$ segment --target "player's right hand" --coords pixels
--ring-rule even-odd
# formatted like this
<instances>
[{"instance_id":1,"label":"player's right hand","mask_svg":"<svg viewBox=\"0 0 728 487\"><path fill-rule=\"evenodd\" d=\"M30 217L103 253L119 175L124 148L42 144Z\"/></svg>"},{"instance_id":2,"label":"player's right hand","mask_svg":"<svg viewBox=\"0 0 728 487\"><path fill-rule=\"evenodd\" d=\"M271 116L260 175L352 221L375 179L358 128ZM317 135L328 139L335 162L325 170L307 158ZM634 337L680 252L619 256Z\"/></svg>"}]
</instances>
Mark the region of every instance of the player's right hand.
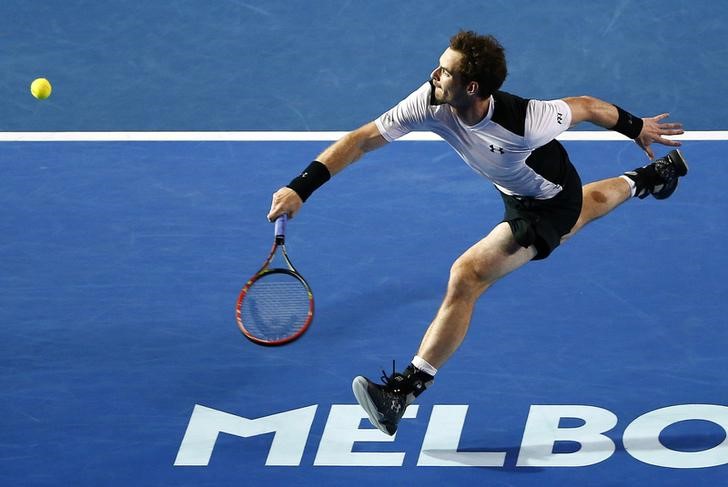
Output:
<instances>
[{"instance_id":1,"label":"player's right hand","mask_svg":"<svg viewBox=\"0 0 728 487\"><path fill-rule=\"evenodd\" d=\"M303 202L299 195L293 190L287 187L282 187L273 194L270 211L267 216L268 220L272 222L274 221L283 214L287 214L288 218L293 218L303 205Z\"/></svg>"}]
</instances>

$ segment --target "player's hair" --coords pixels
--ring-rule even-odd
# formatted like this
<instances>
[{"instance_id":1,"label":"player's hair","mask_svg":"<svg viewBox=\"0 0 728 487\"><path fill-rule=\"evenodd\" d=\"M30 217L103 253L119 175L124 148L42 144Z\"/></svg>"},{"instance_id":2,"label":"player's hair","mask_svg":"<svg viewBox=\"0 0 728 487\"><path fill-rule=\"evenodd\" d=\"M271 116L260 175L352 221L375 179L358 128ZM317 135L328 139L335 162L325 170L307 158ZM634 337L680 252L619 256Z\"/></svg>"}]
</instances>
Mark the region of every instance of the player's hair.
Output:
<instances>
[{"instance_id":1,"label":"player's hair","mask_svg":"<svg viewBox=\"0 0 728 487\"><path fill-rule=\"evenodd\" d=\"M479 35L472 31L460 31L450 39L450 48L463 54L463 59L458 69L466 82L475 81L479 84L478 96L485 99L501 87L507 75L507 68L504 47L491 35Z\"/></svg>"}]
</instances>

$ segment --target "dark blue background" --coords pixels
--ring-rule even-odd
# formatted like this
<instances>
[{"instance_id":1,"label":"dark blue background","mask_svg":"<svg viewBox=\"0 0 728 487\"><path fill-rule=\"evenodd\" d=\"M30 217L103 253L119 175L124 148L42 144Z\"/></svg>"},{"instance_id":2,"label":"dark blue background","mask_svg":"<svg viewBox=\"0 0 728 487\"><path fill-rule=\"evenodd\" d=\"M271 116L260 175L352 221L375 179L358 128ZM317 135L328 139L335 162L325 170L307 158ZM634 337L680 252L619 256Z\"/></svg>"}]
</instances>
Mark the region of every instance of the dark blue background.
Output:
<instances>
[{"instance_id":1,"label":"dark blue background","mask_svg":"<svg viewBox=\"0 0 728 487\"><path fill-rule=\"evenodd\" d=\"M643 116L669 111L691 130L724 129L728 107L723 80L728 79L728 10L723 2L668 0L582 2L573 0L519 1L405 1L277 0L261 2L189 0L134 2L103 0L29 1L5 0L0 3L0 36L2 63L0 74L0 131L135 130L348 130L372 119L425 81L452 34L462 28L495 34L507 48L511 73L503 88L527 97L550 98L586 94L602 97ZM42 103L29 96L29 83L40 75L52 81L55 93Z\"/></svg>"},{"instance_id":2,"label":"dark blue background","mask_svg":"<svg viewBox=\"0 0 728 487\"><path fill-rule=\"evenodd\" d=\"M715 249L727 240L724 141L689 141L683 146L692 170L670 201L632 201L581 233L546 261L532 264L494 286L479 304L467 340L420 401L420 413L399 432L395 443L358 446L407 453L403 468L324 468L311 466L331 404L353 404L351 377L362 373L373 378L394 359L406 365L440 302L452 260L499 221L503 205L488 183L474 175L443 142L397 143L368 156L318 192L289 226L289 252L316 292L317 314L311 330L296 344L271 350L246 342L235 325L232 306L245 279L258 268L271 243L271 227L265 219L271 193L327 144L323 142L0 143L0 484L7 485L440 485L721 485L728 466L694 470L658 468L636 461L621 446L621 436L628 423L646 412L674 404L728 404L725 253ZM461 27L497 34L509 52L511 74L504 87L525 96L548 98L591 93L643 115L669 110L691 130L724 130L728 9L720 2L638 1L449 2L147 1L0 2L0 131L197 130L347 130L373 118L425 80L452 33ZM620 423L608 434L618 446L613 458L588 468L513 468L531 404L590 404L615 412ZM208 468L172 466L195 403L251 418L315 404L320 405L300 468L264 467L271 435L252 438L221 437ZM508 451L505 469L415 468L428 417L434 404L470 404L460 449ZM643 157L633 143L623 141L565 143L585 182L633 168ZM720 427L693 422L665 429L663 440L675 449L707 449L724 438ZM27 86L38 75L53 81L54 96L43 102L31 98Z\"/></svg>"},{"instance_id":3,"label":"dark blue background","mask_svg":"<svg viewBox=\"0 0 728 487\"><path fill-rule=\"evenodd\" d=\"M728 237L725 221L728 204L722 193L728 167L721 160L727 143L689 141L683 148L691 157L691 172L669 201L633 200L584 230L546 260L531 264L497 283L479 302L466 341L437 375L436 384L418 399L419 417L404 422L394 444L360 443L360 449L407 452L403 468L312 467L331 404L354 404L350 383L357 374L375 378L396 359L400 368L410 360L441 299L452 260L500 220L503 206L495 190L465 166L445 142L398 142L369 155L317 192L288 227L288 254L313 287L318 307L312 328L298 341L286 347L264 348L246 341L235 324L233 309L237 292L266 257L273 230L265 218L271 190L291 175L290 162L322 150L323 142L268 142L0 143L5 162L0 164L0 360L0 485L338 485L366 482L381 485L500 485L523 486L721 485L728 466L691 470L662 469L634 460L620 445L627 424L646 412L676 404L728 404L725 254L714 247ZM584 404L610 409L620 421L609 433L618 451L605 462L583 468L514 468L526 418L531 404ZM264 467L272 435L244 439L222 434L207 468L172 466L195 403L252 419L318 403L319 408L300 467ZM506 468L434 468L414 466L434 404L470 404L460 449L507 451ZM586 182L632 168L640 150L629 141L565 143ZM665 430L670 447L704 450L717 444L726 436L720 427L692 424Z\"/></svg>"}]
</instances>

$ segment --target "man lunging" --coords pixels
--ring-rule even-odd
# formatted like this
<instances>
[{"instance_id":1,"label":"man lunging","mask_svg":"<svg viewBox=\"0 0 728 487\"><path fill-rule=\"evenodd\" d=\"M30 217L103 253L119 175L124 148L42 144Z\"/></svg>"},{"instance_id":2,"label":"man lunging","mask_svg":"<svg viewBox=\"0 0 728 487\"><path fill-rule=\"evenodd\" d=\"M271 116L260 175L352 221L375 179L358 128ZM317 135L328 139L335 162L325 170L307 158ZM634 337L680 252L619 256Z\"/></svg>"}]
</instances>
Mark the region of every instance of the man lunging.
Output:
<instances>
[{"instance_id":1,"label":"man lunging","mask_svg":"<svg viewBox=\"0 0 728 487\"><path fill-rule=\"evenodd\" d=\"M507 74L504 50L494 37L467 31L454 35L428 81L395 106L373 121L349 133L326 149L297 177L274 194L268 218L272 220L284 213L294 217L309 196L330 178L367 152L381 147L413 130L430 130L445 139L472 169L492 182L504 201L505 213L502 222L458 258L452 266L446 294L411 363L402 373L393 372L381 385L360 376L354 379L352 386L355 397L376 427L392 436L407 406L432 384L437 371L460 346L468 330L475 302L496 281L532 260L544 259L558 246L588 223L605 215L631 197L665 199L673 193L680 177L687 174L687 165L681 153L675 150L649 164L616 177L583 185L565 149L555 138L570 127L585 121L619 132L633 139L653 160L652 143L680 146L664 136L683 134L681 123L664 123L667 113L641 119L614 105L587 95L547 101L525 99L499 90Z\"/></svg>"}]
</instances>

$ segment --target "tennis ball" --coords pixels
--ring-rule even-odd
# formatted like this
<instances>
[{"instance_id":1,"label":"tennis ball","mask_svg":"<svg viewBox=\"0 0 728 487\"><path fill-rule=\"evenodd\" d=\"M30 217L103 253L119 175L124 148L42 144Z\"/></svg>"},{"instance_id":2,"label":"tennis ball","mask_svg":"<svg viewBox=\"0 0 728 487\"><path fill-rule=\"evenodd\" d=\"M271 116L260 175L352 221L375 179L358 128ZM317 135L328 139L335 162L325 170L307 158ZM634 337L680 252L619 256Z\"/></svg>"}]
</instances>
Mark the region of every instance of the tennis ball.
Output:
<instances>
[{"instance_id":1,"label":"tennis ball","mask_svg":"<svg viewBox=\"0 0 728 487\"><path fill-rule=\"evenodd\" d=\"M46 99L51 95L52 89L50 82L44 78L37 78L31 83L30 90L33 96L38 99Z\"/></svg>"}]
</instances>

